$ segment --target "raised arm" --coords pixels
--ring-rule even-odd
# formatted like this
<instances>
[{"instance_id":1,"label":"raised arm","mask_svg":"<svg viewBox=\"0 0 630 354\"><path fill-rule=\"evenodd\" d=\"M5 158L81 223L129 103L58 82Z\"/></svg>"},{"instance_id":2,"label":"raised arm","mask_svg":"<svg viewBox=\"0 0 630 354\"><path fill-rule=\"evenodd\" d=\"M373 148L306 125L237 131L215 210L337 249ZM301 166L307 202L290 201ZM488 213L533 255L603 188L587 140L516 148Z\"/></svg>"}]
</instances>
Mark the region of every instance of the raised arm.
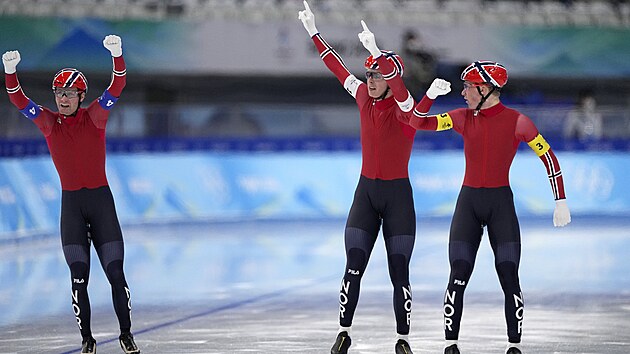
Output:
<instances>
[{"instance_id":1,"label":"raised arm","mask_svg":"<svg viewBox=\"0 0 630 354\"><path fill-rule=\"evenodd\" d=\"M348 92L350 94L355 98L359 87L363 83L350 73L339 54L323 39L316 27L314 15L310 9L307 1L304 1L305 10L299 12L298 17L302 22L305 28L311 37L322 59L329 70L333 73Z\"/></svg>"},{"instance_id":2,"label":"raised arm","mask_svg":"<svg viewBox=\"0 0 630 354\"><path fill-rule=\"evenodd\" d=\"M103 46L111 53L113 65L111 81L109 85L97 100L98 104L91 104L88 108L92 120L97 127L104 128L108 117L108 111L112 108L119 98L126 83L126 66L122 54L122 41L120 37L116 35L107 35L103 41Z\"/></svg>"},{"instance_id":3,"label":"raised arm","mask_svg":"<svg viewBox=\"0 0 630 354\"><path fill-rule=\"evenodd\" d=\"M389 87L392 91L395 99L400 108L403 112L407 112L411 111L415 103L413 98L407 89L402 79L402 67L398 68L394 67L386 57L386 52L381 51L377 46L374 34L370 31L365 22L361 19L361 23L363 30L358 36L363 45L377 61L380 70Z\"/></svg>"},{"instance_id":4,"label":"raised arm","mask_svg":"<svg viewBox=\"0 0 630 354\"><path fill-rule=\"evenodd\" d=\"M436 78L431 85L424 96L412 111L403 114L399 120L404 121L417 130L428 130L439 131L451 129L454 127L453 120L449 113L444 113L437 115L433 115L429 116L428 113L434 101L438 96L448 94L451 90L451 83L442 79Z\"/></svg>"},{"instance_id":5,"label":"raised arm","mask_svg":"<svg viewBox=\"0 0 630 354\"><path fill-rule=\"evenodd\" d=\"M104 47L110 51L113 62L112 78L110 84L106 90L115 97L119 97L126 83L126 66L122 54L122 41L120 37L116 35L107 35L103 41Z\"/></svg>"},{"instance_id":6,"label":"raised arm","mask_svg":"<svg viewBox=\"0 0 630 354\"><path fill-rule=\"evenodd\" d=\"M35 119L39 114L40 110L39 106L29 99L24 93L19 82L17 75L16 68L21 59L20 53L16 50L14 51L8 51L4 53L2 57L5 73L5 82L6 88L9 98L13 105L17 107L25 116L31 119Z\"/></svg>"},{"instance_id":7,"label":"raised arm","mask_svg":"<svg viewBox=\"0 0 630 354\"><path fill-rule=\"evenodd\" d=\"M564 226L571 222L570 212L566 202L563 178L559 163L551 147L539 132L531 120L526 116L521 114L517 120L516 135L519 140L525 141L528 145L537 155L545 166L554 198L556 202L553 219L554 226Z\"/></svg>"}]
</instances>

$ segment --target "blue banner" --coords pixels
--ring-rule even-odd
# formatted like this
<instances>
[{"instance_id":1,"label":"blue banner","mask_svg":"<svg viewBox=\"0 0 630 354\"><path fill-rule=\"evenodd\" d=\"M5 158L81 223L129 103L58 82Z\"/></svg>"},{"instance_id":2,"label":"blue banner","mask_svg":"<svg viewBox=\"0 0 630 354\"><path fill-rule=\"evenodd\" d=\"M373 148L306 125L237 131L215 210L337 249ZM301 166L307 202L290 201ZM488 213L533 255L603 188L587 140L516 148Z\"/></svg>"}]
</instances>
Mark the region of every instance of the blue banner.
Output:
<instances>
[{"instance_id":1,"label":"blue banner","mask_svg":"<svg viewBox=\"0 0 630 354\"><path fill-rule=\"evenodd\" d=\"M247 219L344 218L349 210L361 166L360 152L346 152L226 153L116 154L110 154L107 163L107 171L121 223L155 223L175 221L222 220ZM11 239L37 233L56 233L58 228L61 192L58 177L49 156L0 159L0 239ZM558 157L562 168L569 205L574 215L630 215L630 186L624 182L630 168L630 155L623 153L559 152ZM418 216L451 216L463 177L465 163L462 151L414 151L410 164L410 174ZM518 213L523 216L551 216L555 205L543 163L530 151L524 150L518 153L511 170L511 181Z\"/></svg>"}]
</instances>

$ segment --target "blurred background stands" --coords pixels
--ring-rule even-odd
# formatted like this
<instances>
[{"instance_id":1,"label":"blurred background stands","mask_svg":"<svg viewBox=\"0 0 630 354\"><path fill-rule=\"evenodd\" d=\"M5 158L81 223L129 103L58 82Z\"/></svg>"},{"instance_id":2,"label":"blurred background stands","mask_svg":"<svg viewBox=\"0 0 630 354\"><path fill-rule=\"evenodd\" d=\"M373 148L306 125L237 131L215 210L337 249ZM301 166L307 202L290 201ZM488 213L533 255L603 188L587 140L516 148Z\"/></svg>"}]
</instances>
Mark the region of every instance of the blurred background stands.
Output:
<instances>
[{"instance_id":1,"label":"blurred background stands","mask_svg":"<svg viewBox=\"0 0 630 354\"><path fill-rule=\"evenodd\" d=\"M220 73L195 74L179 73L158 74L130 72L123 99L111 116L109 126L109 148L113 150L227 149L358 149L359 125L355 107L332 75L263 75ZM630 28L630 2L621 0L611 1L418 0L310 0L322 27L331 24L343 25L365 19L372 27L396 25L401 32L425 38L417 23L441 25L516 25L533 29L556 28L587 33L591 30L626 31ZM561 149L630 149L630 81L626 75L614 77L581 77L578 72L574 77L562 78L511 76L510 83L502 93L503 101L529 115L543 132ZM53 18L93 18L111 21L175 22L204 24L225 21L247 24L288 23L296 25L285 31L300 31L296 14L304 5L296 0L0 0L0 17ZM0 157L45 153L46 149L35 127L12 107L6 98L0 101ZM600 138L585 144L563 133L569 114L578 101L579 92L589 89L598 105L602 129ZM434 54L431 71L453 82L453 93L437 102L432 113L463 106L458 75L464 62L448 63L435 48L428 48L427 53ZM54 107L48 72L20 70L20 78L29 96L42 105ZM87 72L92 88L87 99L94 99L109 80L108 72ZM420 132L421 148L454 147L444 142L449 136ZM622 61L630 61L630 54L603 47ZM424 79L409 85L421 93L430 80ZM409 80L414 70L414 59L406 55ZM347 51L358 50L334 43L345 59ZM290 35L279 30L278 37ZM326 70L321 63L316 63L318 69ZM404 36L397 43L402 47Z\"/></svg>"}]
</instances>

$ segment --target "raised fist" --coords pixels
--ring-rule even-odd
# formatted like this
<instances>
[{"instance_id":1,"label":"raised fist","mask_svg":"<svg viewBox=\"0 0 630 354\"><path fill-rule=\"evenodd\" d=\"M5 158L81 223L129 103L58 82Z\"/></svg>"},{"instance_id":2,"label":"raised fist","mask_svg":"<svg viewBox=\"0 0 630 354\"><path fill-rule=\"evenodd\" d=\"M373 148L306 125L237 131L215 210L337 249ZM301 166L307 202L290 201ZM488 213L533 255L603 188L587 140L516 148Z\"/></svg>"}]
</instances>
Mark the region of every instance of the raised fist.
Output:
<instances>
[{"instance_id":1,"label":"raised fist","mask_svg":"<svg viewBox=\"0 0 630 354\"><path fill-rule=\"evenodd\" d=\"M104 47L109 50L112 56L114 57L118 57L122 55L122 41L120 37L116 35L109 35L104 38L103 43Z\"/></svg>"},{"instance_id":2,"label":"raised fist","mask_svg":"<svg viewBox=\"0 0 630 354\"><path fill-rule=\"evenodd\" d=\"M436 78L432 83L428 90L426 92L426 96L431 99L435 99L436 97L441 95L445 95L451 91L451 83L447 81L442 79Z\"/></svg>"},{"instance_id":3,"label":"raised fist","mask_svg":"<svg viewBox=\"0 0 630 354\"><path fill-rule=\"evenodd\" d=\"M6 74L12 74L16 72L16 68L21 59L20 54L17 50L13 51L8 51L3 54L2 57L4 68Z\"/></svg>"}]
</instances>

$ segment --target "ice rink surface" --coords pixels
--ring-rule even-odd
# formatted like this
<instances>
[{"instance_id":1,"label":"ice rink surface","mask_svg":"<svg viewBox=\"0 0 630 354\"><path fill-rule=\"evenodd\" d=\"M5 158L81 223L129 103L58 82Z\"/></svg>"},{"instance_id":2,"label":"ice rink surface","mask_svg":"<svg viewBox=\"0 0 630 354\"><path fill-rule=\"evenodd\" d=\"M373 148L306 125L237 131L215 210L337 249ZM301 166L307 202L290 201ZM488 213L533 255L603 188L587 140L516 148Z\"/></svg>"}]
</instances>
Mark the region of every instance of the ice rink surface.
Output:
<instances>
[{"instance_id":1,"label":"ice rink surface","mask_svg":"<svg viewBox=\"0 0 630 354\"><path fill-rule=\"evenodd\" d=\"M132 293L132 322L137 344L144 353L328 353L336 335L338 290L344 266L343 235L344 220L282 221L238 221L123 226L126 248L125 271ZM553 228L550 217L521 219L523 251L520 273L525 302L523 353L630 353L630 219L624 218L576 216L568 228ZM79 353L80 338L70 306L70 280L57 236L50 235L19 242L0 244L0 353ZM447 247L449 219L418 219L418 233L411 266L411 280L414 296L410 341L414 353L443 353L442 298L448 275ZM506 340L502 295L494 269L491 251L485 234L471 280L466 292L460 343L462 353L503 353ZM362 285L362 292L353 327L351 353L393 353L395 330L391 290L381 237L371 257ZM118 331L107 282L93 252L89 291L93 309L92 328L98 343L98 353L122 353L117 341Z\"/></svg>"}]
</instances>

